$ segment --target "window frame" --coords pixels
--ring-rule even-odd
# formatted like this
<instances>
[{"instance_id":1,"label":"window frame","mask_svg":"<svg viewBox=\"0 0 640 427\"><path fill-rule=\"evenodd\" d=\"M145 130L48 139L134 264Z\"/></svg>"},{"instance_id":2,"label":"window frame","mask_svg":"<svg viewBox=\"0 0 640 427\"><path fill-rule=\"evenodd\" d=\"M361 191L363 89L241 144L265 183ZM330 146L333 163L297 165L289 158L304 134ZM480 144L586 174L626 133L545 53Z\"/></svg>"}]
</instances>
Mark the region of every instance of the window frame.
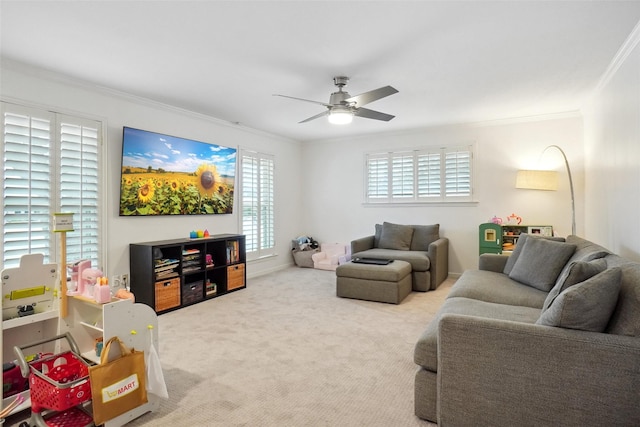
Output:
<instances>
[{"instance_id":1,"label":"window frame","mask_svg":"<svg viewBox=\"0 0 640 427\"><path fill-rule=\"evenodd\" d=\"M472 203L476 203L474 199L475 143L467 143L444 146L429 146L392 150L380 150L368 152L364 154L363 189L363 205L368 206L382 206L399 205L403 206L446 205L458 206ZM456 153L464 153L468 160L468 166L454 183L457 188L461 182L468 192L458 190L451 192L448 185L451 181L447 173L448 164L454 167L460 164L454 160L453 164L447 156ZM434 169L435 161L434 156L438 156L437 169Z\"/></svg>"},{"instance_id":2,"label":"window frame","mask_svg":"<svg viewBox=\"0 0 640 427\"><path fill-rule=\"evenodd\" d=\"M274 155L246 149L239 149L239 172L240 190L238 198L239 213L238 217L240 233L246 236L246 260L255 260L270 257L276 255L275 218L275 173L276 163ZM249 232L245 229L245 210L248 206L245 201L245 192L250 188L245 181L246 158L250 159L258 164L256 172L258 182L252 183L256 193L252 195L258 202L251 208L256 210L255 227L255 233ZM267 200L267 206L263 206L263 193L262 162L270 162L270 174L269 178L271 185L269 189L270 195ZM270 245L263 247L263 241L265 237L270 240ZM267 224L262 224L265 217L269 219ZM256 250L252 250L254 238L255 239Z\"/></svg>"},{"instance_id":3,"label":"window frame","mask_svg":"<svg viewBox=\"0 0 640 427\"><path fill-rule=\"evenodd\" d=\"M69 144L63 141L63 125L95 128L96 148L96 174L95 191L97 198L94 216L96 224L92 227L95 231L96 243L91 245L95 248L91 253L96 253L96 257L93 261L97 267L107 271L106 254L107 241L106 225L104 219L104 211L107 205L107 193L105 189L106 182L103 171L106 158L106 119L80 115L76 112L69 112L56 108L49 108L37 105L31 105L18 101L8 100L3 98L0 103L2 138L0 142L3 159L3 169L0 173L0 181L4 186L6 173L4 169L5 131L5 114L10 114L49 120L49 154L48 174L51 184L49 190L51 205L48 211L49 220L45 229L41 230L41 235L46 235L47 244L41 248L27 248L25 253L44 253L46 262L59 262L60 252L59 233L54 233L52 229L53 214L61 211L63 192L61 188L61 173L62 169L61 154L63 144ZM83 247L83 228L81 215L74 213L74 231L67 232L67 261L74 261L75 246ZM20 257L9 260L5 265L4 254L1 268L17 267ZM5 254L5 225L0 223L0 233L4 236L0 244ZM78 245L73 244L74 239L79 241ZM3 218L5 205L3 201Z\"/></svg>"}]
</instances>

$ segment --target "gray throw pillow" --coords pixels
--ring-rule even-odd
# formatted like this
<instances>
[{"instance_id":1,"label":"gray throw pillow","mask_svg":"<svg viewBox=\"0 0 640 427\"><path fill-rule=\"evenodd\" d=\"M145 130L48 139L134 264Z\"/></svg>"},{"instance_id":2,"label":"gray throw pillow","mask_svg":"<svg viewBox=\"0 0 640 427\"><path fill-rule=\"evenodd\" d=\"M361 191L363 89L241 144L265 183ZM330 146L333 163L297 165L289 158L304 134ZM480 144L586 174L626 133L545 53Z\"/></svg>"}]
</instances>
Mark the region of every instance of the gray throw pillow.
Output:
<instances>
[{"instance_id":1,"label":"gray throw pillow","mask_svg":"<svg viewBox=\"0 0 640 427\"><path fill-rule=\"evenodd\" d=\"M415 251L428 251L430 244L439 239L439 224L434 224L432 225L410 225L413 229L413 234L410 247L410 250Z\"/></svg>"},{"instance_id":2,"label":"gray throw pillow","mask_svg":"<svg viewBox=\"0 0 640 427\"><path fill-rule=\"evenodd\" d=\"M379 244L378 248L400 250L409 250L413 233L413 228L409 226L384 222L382 227Z\"/></svg>"},{"instance_id":3,"label":"gray throw pillow","mask_svg":"<svg viewBox=\"0 0 640 427\"><path fill-rule=\"evenodd\" d=\"M503 273L509 275L511 272L515 264L521 253L525 243L529 236L528 234L524 233L518 237L517 243L513 251L507 260L504 268Z\"/></svg>"},{"instance_id":4,"label":"gray throw pillow","mask_svg":"<svg viewBox=\"0 0 640 427\"><path fill-rule=\"evenodd\" d=\"M547 296L542 309L544 311L551 305L556 297L567 288L582 282L600 273L606 269L607 265L606 260L602 258L586 262L582 261L571 262L569 268L559 275L556 283Z\"/></svg>"},{"instance_id":5,"label":"gray throw pillow","mask_svg":"<svg viewBox=\"0 0 640 427\"><path fill-rule=\"evenodd\" d=\"M566 240L562 237L550 236L551 237L543 236L538 236L521 233L518 238L517 243L512 253L507 260L507 261L503 270L503 273L509 275L519 256L525 243L528 238L543 239L555 241L559 242L563 242Z\"/></svg>"},{"instance_id":6,"label":"gray throw pillow","mask_svg":"<svg viewBox=\"0 0 640 427\"><path fill-rule=\"evenodd\" d=\"M382 230L382 225L380 224L375 224L374 244L374 248L378 248L379 247L379 243Z\"/></svg>"},{"instance_id":7,"label":"gray throw pillow","mask_svg":"<svg viewBox=\"0 0 640 427\"><path fill-rule=\"evenodd\" d=\"M563 268L576 249L575 245L538 238L533 238L529 237L525 241L520 253L509 275L510 278L519 282L547 292L551 290ZM517 246L521 246L519 241Z\"/></svg>"},{"instance_id":8,"label":"gray throw pillow","mask_svg":"<svg viewBox=\"0 0 640 427\"><path fill-rule=\"evenodd\" d=\"M541 314L535 324L596 332L603 332L607 325L616 306L621 284L621 270L618 266L604 271L581 283L570 287L562 292L553 302L549 308Z\"/></svg>"}]
</instances>

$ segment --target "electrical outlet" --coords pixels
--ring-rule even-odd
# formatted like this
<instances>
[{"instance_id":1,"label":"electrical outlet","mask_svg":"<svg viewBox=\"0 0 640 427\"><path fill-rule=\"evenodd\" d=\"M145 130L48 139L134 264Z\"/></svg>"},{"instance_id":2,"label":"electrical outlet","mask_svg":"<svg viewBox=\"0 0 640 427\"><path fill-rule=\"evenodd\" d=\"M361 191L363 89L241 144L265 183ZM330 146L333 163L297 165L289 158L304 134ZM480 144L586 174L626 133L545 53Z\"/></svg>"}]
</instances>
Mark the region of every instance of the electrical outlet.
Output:
<instances>
[{"instance_id":1,"label":"electrical outlet","mask_svg":"<svg viewBox=\"0 0 640 427\"><path fill-rule=\"evenodd\" d=\"M124 274L120 276L120 283L123 288L128 290L129 288L129 274Z\"/></svg>"},{"instance_id":2,"label":"electrical outlet","mask_svg":"<svg viewBox=\"0 0 640 427\"><path fill-rule=\"evenodd\" d=\"M118 275L116 275L112 277L111 286L113 288L119 288L121 285L122 278Z\"/></svg>"}]
</instances>

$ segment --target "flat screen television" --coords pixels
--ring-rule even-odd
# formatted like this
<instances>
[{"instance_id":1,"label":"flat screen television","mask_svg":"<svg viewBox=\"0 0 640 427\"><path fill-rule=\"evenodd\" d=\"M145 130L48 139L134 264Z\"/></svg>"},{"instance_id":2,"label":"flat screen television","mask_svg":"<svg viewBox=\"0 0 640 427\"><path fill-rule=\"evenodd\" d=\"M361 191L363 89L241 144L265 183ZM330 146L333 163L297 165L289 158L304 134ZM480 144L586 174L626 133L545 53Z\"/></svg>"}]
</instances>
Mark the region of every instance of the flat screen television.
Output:
<instances>
[{"instance_id":1,"label":"flat screen television","mask_svg":"<svg viewBox=\"0 0 640 427\"><path fill-rule=\"evenodd\" d=\"M123 127L119 216L198 215L231 214L233 210L237 149L128 127Z\"/></svg>"}]
</instances>

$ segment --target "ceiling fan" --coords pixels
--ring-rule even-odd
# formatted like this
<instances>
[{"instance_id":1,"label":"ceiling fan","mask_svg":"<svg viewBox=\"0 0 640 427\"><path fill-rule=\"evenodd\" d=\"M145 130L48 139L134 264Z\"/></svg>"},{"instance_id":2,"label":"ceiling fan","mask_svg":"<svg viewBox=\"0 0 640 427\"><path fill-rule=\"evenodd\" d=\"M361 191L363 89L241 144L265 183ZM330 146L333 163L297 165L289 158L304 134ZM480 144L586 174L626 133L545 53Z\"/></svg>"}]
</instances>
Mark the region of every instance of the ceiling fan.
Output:
<instances>
[{"instance_id":1,"label":"ceiling fan","mask_svg":"<svg viewBox=\"0 0 640 427\"><path fill-rule=\"evenodd\" d=\"M348 77L338 76L333 79L339 91L331 93L329 103L310 100L277 94L273 95L317 104L325 106L328 110L303 120L298 123L304 123L327 115L329 122L333 124L346 124L351 122L354 116L385 121L391 121L395 116L364 108L362 106L399 92L391 86L386 86L354 96L343 90L349 79Z\"/></svg>"}]
</instances>

